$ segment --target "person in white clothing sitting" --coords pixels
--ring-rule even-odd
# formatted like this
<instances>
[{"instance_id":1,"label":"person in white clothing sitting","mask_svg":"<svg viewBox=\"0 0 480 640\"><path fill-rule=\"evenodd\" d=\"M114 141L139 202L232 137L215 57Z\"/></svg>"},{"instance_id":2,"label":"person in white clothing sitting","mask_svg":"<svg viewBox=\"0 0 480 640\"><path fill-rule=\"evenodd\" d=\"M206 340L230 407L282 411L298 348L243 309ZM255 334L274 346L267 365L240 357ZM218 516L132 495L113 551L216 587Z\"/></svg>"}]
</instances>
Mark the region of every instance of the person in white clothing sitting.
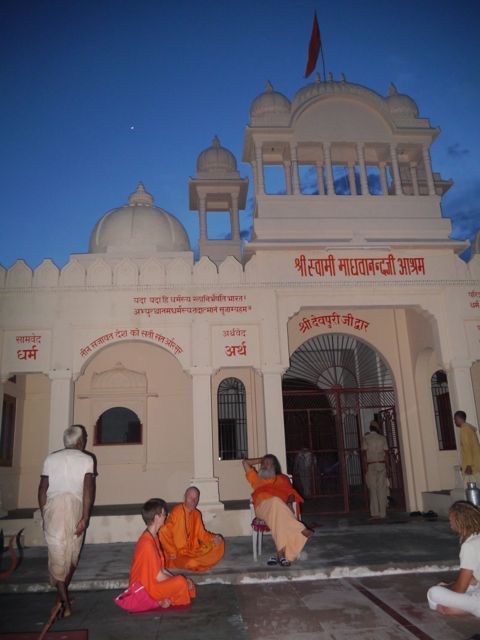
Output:
<instances>
[{"instance_id":1,"label":"person in white clothing sitting","mask_svg":"<svg viewBox=\"0 0 480 640\"><path fill-rule=\"evenodd\" d=\"M470 503L463 501L457 501L449 508L449 520L452 530L458 533L461 545L460 552L460 570L454 582L450 583L442 583L429 589L427 596L429 607L445 615L461 615L468 613L480 618L480 510Z\"/></svg>"}]
</instances>

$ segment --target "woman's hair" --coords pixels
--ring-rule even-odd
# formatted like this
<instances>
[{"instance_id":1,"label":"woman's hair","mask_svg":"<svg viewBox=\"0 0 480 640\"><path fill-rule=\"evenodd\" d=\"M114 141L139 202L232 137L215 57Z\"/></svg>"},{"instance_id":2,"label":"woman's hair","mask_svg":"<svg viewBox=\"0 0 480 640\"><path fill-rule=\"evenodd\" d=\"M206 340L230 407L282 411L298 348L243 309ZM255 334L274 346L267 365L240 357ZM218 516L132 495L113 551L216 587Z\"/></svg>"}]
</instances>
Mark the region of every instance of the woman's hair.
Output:
<instances>
[{"instance_id":1,"label":"woman's hair","mask_svg":"<svg viewBox=\"0 0 480 640\"><path fill-rule=\"evenodd\" d=\"M160 514L164 511L167 512L167 506L166 502L162 499L157 498L153 498L144 503L142 507L141 513L144 523L148 526L154 521L155 515Z\"/></svg>"},{"instance_id":2,"label":"woman's hair","mask_svg":"<svg viewBox=\"0 0 480 640\"><path fill-rule=\"evenodd\" d=\"M448 515L453 517L455 528L459 535L460 543L463 543L467 538L473 534L480 534L480 509L468 502L464 501L456 501L449 509Z\"/></svg>"},{"instance_id":3,"label":"woman's hair","mask_svg":"<svg viewBox=\"0 0 480 640\"><path fill-rule=\"evenodd\" d=\"M272 461L274 470L276 475L278 475L282 473L280 462L276 456L272 454L267 454L263 457L266 459L270 459Z\"/></svg>"}]
</instances>

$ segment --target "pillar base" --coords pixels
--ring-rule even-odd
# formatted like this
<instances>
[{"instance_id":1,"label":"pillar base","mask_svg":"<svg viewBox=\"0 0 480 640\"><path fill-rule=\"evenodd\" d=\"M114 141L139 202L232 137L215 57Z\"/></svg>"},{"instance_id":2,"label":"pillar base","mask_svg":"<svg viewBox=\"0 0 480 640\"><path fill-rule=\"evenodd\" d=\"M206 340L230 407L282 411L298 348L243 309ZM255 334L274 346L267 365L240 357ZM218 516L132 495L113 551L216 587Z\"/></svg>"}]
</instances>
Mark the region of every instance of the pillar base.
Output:
<instances>
[{"instance_id":1,"label":"pillar base","mask_svg":"<svg viewBox=\"0 0 480 640\"><path fill-rule=\"evenodd\" d=\"M192 478L189 485L198 487L200 493L199 507L201 511L205 507L216 509L223 510L225 506L220 501L219 494L218 478L210 477L208 478Z\"/></svg>"}]
</instances>

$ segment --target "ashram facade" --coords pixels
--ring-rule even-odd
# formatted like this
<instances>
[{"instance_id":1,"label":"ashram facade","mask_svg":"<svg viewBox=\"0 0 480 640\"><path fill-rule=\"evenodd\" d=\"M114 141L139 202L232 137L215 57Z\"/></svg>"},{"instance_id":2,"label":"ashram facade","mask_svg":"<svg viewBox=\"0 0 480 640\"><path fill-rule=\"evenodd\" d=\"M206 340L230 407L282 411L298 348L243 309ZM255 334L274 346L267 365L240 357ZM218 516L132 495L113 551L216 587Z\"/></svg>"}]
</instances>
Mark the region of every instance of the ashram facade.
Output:
<instances>
[{"instance_id":1,"label":"ashram facade","mask_svg":"<svg viewBox=\"0 0 480 640\"><path fill-rule=\"evenodd\" d=\"M125 204L106 213L92 230L88 253L74 254L61 270L49 259L33 270L21 259L8 269L0 268L0 390L3 396L0 471L3 510L31 509L36 506L37 485L45 455L62 447L62 432L71 422L85 425L89 438L87 449L96 456L98 476L96 502L107 514L93 517L86 541L135 540L142 526L138 518L119 508L156 496L179 502L187 485L198 485L207 527L227 535L249 534L249 513L242 503L250 495L239 458L274 453L318 513L346 513L369 510L361 460L361 438L375 418L390 442L391 492L394 507L406 511L424 510L430 496L459 487L458 462L451 410L464 409L468 421L478 426L480 414L480 256L475 251L467 264L457 256L468 244L450 239L451 223L441 215L441 199L452 183L432 170L429 149L440 131L419 114L414 101L391 86L386 97L342 78L316 81L301 88L291 101L269 85L252 103L241 160L251 165L253 177L253 222L250 240L241 241L238 213L246 208L248 180L241 177L235 157L217 139L198 156L195 176L189 180L189 206L201 227L197 260L182 223L157 205L141 183ZM26 526L27 544L44 544L38 516L23 519L3 521L7 530ZM230 235L222 240L209 238L208 223L220 214L229 216Z\"/></svg>"}]
</instances>

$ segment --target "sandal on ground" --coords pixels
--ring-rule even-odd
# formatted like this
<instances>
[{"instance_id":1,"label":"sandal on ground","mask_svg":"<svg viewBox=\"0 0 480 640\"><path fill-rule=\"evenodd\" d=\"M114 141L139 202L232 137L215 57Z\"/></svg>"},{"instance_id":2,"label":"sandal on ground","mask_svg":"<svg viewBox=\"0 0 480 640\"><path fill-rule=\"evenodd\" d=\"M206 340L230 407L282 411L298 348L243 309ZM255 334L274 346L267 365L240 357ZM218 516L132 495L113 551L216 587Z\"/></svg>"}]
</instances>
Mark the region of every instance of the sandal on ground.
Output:
<instances>
[{"instance_id":1,"label":"sandal on ground","mask_svg":"<svg viewBox=\"0 0 480 640\"><path fill-rule=\"evenodd\" d=\"M279 562L277 557L276 556L272 556L268 559L266 564L269 566L276 566L278 563Z\"/></svg>"},{"instance_id":2,"label":"sandal on ground","mask_svg":"<svg viewBox=\"0 0 480 640\"><path fill-rule=\"evenodd\" d=\"M279 561L279 564L283 567L290 567L292 563L285 558L281 558Z\"/></svg>"}]
</instances>

